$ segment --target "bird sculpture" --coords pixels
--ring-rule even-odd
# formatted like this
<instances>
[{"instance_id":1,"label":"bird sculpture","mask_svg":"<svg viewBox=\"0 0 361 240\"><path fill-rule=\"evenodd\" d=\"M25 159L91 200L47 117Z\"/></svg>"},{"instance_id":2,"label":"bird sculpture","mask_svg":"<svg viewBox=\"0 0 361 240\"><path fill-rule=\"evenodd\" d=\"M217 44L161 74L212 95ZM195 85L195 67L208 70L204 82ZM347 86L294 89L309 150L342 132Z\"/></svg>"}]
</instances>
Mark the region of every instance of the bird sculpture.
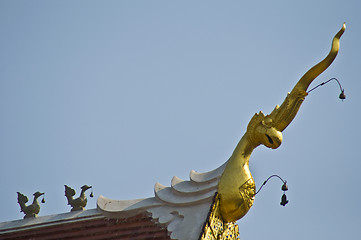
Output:
<instances>
[{"instance_id":1,"label":"bird sculpture","mask_svg":"<svg viewBox=\"0 0 361 240\"><path fill-rule=\"evenodd\" d=\"M34 195L34 199L32 203L32 204L27 206L26 204L28 201L28 197L19 192L17 192L18 198L18 202L20 206L22 212L25 214L24 219L26 218L37 217L37 215L40 211L40 205L37 199L41 196L45 194L43 193L37 192L32 195ZM45 203L44 197L42 200L42 203Z\"/></svg>"},{"instance_id":2,"label":"bird sculpture","mask_svg":"<svg viewBox=\"0 0 361 240\"><path fill-rule=\"evenodd\" d=\"M84 210L87 204L87 198L85 194L85 191L93 187L91 186L83 185L81 188L81 192L79 197L75 199L72 197L76 194L75 190L70 187L66 185L64 185L65 187L65 196L67 197L68 203L72 208L71 211L73 211ZM93 197L93 193L92 194L91 192L90 197Z\"/></svg>"},{"instance_id":3,"label":"bird sculpture","mask_svg":"<svg viewBox=\"0 0 361 240\"><path fill-rule=\"evenodd\" d=\"M234 222L244 216L253 205L256 190L254 180L249 169L249 160L252 152L257 146L262 145L274 149L278 148L282 142L282 132L293 120L306 96L308 95L307 90L312 81L325 70L329 67L337 55L339 48L339 40L345 30L345 23L333 39L331 49L328 55L320 62L303 75L281 105L276 107L270 114L265 116L262 112L256 113L249 122L246 132L240 140L228 162L219 182L218 189L220 200L220 209L223 219L227 222ZM281 205L287 204L288 200L283 195Z\"/></svg>"}]
</instances>

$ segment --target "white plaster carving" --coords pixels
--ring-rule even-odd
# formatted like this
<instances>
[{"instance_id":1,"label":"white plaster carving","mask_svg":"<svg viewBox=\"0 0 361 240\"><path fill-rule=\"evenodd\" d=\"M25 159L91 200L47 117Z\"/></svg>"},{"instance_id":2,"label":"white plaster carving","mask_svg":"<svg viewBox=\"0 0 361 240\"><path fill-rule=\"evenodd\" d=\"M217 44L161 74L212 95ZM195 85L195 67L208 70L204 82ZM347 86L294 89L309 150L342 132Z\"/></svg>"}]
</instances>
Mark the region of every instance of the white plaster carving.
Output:
<instances>
[{"instance_id":1,"label":"white plaster carving","mask_svg":"<svg viewBox=\"0 0 361 240\"><path fill-rule=\"evenodd\" d=\"M123 218L132 216L144 212L148 212L152 214L152 218L163 224L167 224L167 229L171 234L171 239L186 240L197 240L207 217L214 195L217 190L218 183L227 163L212 171L204 173L200 173L193 171L190 172L190 180L186 181L177 177L173 177L170 188L158 183L155 184L154 191L155 196L150 198L131 200L115 200L109 199L103 196L99 197L97 203L98 209L106 216L112 218Z\"/></svg>"}]
</instances>

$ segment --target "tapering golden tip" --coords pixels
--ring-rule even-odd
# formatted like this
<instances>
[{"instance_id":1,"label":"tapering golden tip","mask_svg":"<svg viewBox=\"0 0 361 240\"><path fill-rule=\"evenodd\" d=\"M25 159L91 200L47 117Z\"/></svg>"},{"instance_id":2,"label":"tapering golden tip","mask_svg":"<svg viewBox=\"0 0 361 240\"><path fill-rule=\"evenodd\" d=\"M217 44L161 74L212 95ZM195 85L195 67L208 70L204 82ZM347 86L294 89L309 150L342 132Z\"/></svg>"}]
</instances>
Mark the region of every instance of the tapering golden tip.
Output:
<instances>
[{"instance_id":1,"label":"tapering golden tip","mask_svg":"<svg viewBox=\"0 0 361 240\"><path fill-rule=\"evenodd\" d=\"M333 40L337 39L337 41L338 41L345 31L346 27L346 23L344 22L341 29L340 30L335 36L335 39Z\"/></svg>"}]
</instances>

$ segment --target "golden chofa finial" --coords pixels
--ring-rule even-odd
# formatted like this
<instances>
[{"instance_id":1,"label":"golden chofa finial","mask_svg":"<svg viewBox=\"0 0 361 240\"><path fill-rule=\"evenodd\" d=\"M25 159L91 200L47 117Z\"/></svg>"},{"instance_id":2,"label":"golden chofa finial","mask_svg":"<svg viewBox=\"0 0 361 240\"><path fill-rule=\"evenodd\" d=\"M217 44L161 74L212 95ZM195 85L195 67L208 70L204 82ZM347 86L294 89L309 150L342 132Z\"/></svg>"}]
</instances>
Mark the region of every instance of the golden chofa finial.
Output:
<instances>
[{"instance_id":1,"label":"golden chofa finial","mask_svg":"<svg viewBox=\"0 0 361 240\"><path fill-rule=\"evenodd\" d=\"M296 115L302 103L307 95L307 90L312 81L330 66L337 55L339 48L339 40L345 30L346 26L344 23L341 29L333 39L331 49L328 55L320 62L303 75L281 105L276 107L270 114L266 116L261 112L255 114L249 123L246 132L241 139L229 160L220 180L218 187L218 191L220 198L220 208L223 219L227 222L233 222L241 218L246 214L253 204L255 193L255 184L252 176L249 170L249 159L253 150L260 145L264 145L269 148L276 149L282 144L282 132L292 121ZM287 199L283 199L282 203L286 203Z\"/></svg>"}]
</instances>

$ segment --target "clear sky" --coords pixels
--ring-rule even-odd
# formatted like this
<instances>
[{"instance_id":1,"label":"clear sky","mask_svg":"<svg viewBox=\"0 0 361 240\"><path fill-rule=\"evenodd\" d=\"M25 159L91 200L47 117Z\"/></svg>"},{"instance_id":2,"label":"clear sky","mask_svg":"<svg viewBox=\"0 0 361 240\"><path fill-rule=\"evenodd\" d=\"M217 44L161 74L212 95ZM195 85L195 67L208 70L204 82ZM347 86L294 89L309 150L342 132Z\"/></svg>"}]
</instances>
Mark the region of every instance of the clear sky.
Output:
<instances>
[{"instance_id":1,"label":"clear sky","mask_svg":"<svg viewBox=\"0 0 361 240\"><path fill-rule=\"evenodd\" d=\"M338 99L339 87L334 81L314 91L307 97L295 119L283 133L284 142L279 149L273 150L260 146L251 156L250 167L258 188L271 174L277 174L288 181L289 204L285 207L280 206L281 184L277 179L271 180L258 195L250 212L239 223L241 239L358 239L361 234L360 180L361 158L359 154L361 91L361 52L361 1L317 1L313 0L293 1L4 1L0 2L0 190L1 195L0 221L9 221L23 218L16 197L17 190L32 199L32 194L37 191L45 192L46 203L42 205L40 216L63 213L69 211L64 193L64 183L78 190L84 183L94 187L94 198L89 200L88 209L96 207L96 199L100 194L113 199L128 199L152 197L154 183L159 182L168 186L173 175L187 180L190 169L202 172L213 170L228 159L254 113L261 110L267 114L283 101L287 93L307 70L327 55L333 37L345 21L348 27L341 39L340 52L333 64L315 80L311 87L334 77L339 79L348 98L343 102Z\"/></svg>"}]
</instances>

